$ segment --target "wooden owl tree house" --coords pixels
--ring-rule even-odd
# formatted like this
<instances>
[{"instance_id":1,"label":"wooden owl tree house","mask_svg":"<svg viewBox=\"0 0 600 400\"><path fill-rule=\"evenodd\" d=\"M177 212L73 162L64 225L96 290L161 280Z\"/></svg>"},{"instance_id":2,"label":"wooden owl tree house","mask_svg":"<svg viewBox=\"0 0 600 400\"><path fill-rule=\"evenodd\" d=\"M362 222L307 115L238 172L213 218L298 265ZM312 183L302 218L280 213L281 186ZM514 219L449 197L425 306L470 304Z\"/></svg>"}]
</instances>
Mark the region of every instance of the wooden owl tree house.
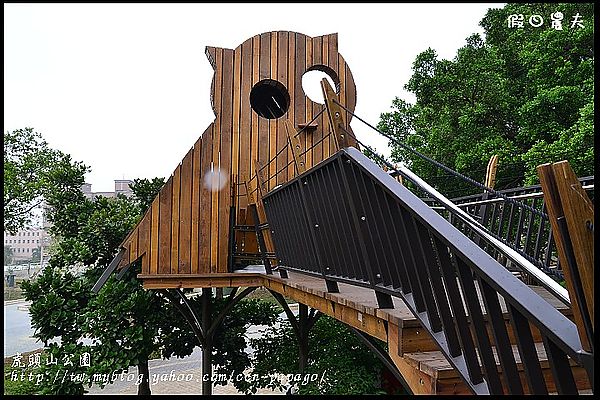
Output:
<instances>
[{"instance_id":1,"label":"wooden owl tree house","mask_svg":"<svg viewBox=\"0 0 600 400\"><path fill-rule=\"evenodd\" d=\"M311 69L325 72L335 83L336 94L324 79L322 85L330 100L334 98L353 111L356 103L356 91L352 74L338 48L337 34L312 37L296 32L278 31L263 33L248 39L234 49L206 47L206 55L214 71L210 96L215 118L190 149L164 185L141 220L123 242L113 266L121 269L140 259L142 265L140 277L148 288L174 287L168 280L232 272L236 265L266 256L276 263L273 245L261 204L261 196L276 186L282 184L336 152L340 145L332 131L325 105L314 102L302 91L302 76ZM346 116L338 114L350 134L345 145L355 145ZM258 242L264 240L267 249L260 249ZM259 221L253 211L256 202ZM259 236L253 228L259 226Z\"/></svg>"},{"instance_id":2,"label":"wooden owl tree house","mask_svg":"<svg viewBox=\"0 0 600 400\"><path fill-rule=\"evenodd\" d=\"M532 262L522 256L520 247L496 240L484 227L404 166L398 172L443 204L452 218L446 219L358 150L357 141L349 125L357 101L353 76L338 49L337 33L313 38L296 32L277 31L253 36L234 49L206 47L206 55L214 70L210 97L215 117L175 169L138 224L123 241L118 253L93 288L97 292L116 268L122 276L132 264L142 263L138 276L146 289L156 289L169 299L190 324L203 350L203 374L210 377L213 338L225 316L241 298L260 286L266 287L283 307L298 339L300 373L308 361L308 332L320 315L327 314L350 326L408 391L416 393L505 393L524 393L524 381L530 393L577 393L577 389L593 388L593 306L593 291L584 292L568 254L569 242L560 249L569 295L553 280L540 274ZM574 204L586 213L570 220L576 228L589 227L572 243L588 243L587 253L577 253L592 283L593 206L580 194L566 193L565 207ZM302 75L311 70L323 71L334 81L335 90L323 79L321 83L325 104L314 103L302 90ZM498 262L498 255L540 278L543 286L529 287ZM223 310L211 320L212 287L232 287ZM528 237L535 209L512 200L508 225L510 230L513 209L519 210L519 231L528 212ZM201 309L192 306L183 288L202 288ZM297 317L289 310L284 294L300 303ZM551 234L563 236L557 222L548 236L547 255L551 252ZM244 264L263 264L265 271L244 271ZM210 379L202 379L203 394L211 393ZM374 337L387 343L387 352L372 341ZM473 228L487 243L473 241ZM500 378L494 353L499 355L503 382ZM541 180L551 189L556 185L550 178ZM552 205L550 212L562 213L562 207ZM451 223L455 216L461 222L460 229ZM573 174L568 187L579 184ZM574 313L578 326L568 318ZM539 222L538 239L544 225ZM272 273L276 263L279 277Z\"/></svg>"}]
</instances>

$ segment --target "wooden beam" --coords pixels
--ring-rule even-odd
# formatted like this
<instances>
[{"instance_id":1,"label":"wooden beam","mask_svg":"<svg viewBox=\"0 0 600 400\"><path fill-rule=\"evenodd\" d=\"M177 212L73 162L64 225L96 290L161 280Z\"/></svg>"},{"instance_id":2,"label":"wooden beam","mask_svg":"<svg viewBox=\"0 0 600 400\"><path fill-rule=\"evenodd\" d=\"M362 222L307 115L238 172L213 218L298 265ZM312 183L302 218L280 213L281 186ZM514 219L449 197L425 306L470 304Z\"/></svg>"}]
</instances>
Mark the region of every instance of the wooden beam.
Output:
<instances>
[{"instance_id":1,"label":"wooden beam","mask_svg":"<svg viewBox=\"0 0 600 400\"><path fill-rule=\"evenodd\" d=\"M285 124L285 128L288 140L288 144L292 150L292 152L295 168L296 166L296 172L298 175L304 173L306 169L305 159L303 155L301 155L302 147L296 131L290 121L286 119Z\"/></svg>"},{"instance_id":2,"label":"wooden beam","mask_svg":"<svg viewBox=\"0 0 600 400\"><path fill-rule=\"evenodd\" d=\"M594 326L594 234L593 230L594 218L594 206L568 162L564 161L553 164L554 173L568 227L569 235L572 243L580 279L583 287L587 308L591 319L592 327Z\"/></svg>"},{"instance_id":3,"label":"wooden beam","mask_svg":"<svg viewBox=\"0 0 600 400\"><path fill-rule=\"evenodd\" d=\"M586 229L586 221L593 221L593 206L567 162L556 163L558 164L544 164L537 167L537 171L544 194L544 198L567 287L573 311L574 318L584 350L590 352L592 348L585 326L589 328L588 318L592 321L591 329L593 333L593 252L593 232ZM562 217L567 220L568 232L561 229L559 221ZM583 286L583 296L578 296L578 285ZM570 259L571 254L575 255L575 266Z\"/></svg>"},{"instance_id":4,"label":"wooden beam","mask_svg":"<svg viewBox=\"0 0 600 400\"><path fill-rule=\"evenodd\" d=\"M492 155L488 163L486 171L485 186L493 189L495 185L496 179L496 175L498 163L498 156L496 155Z\"/></svg>"},{"instance_id":5,"label":"wooden beam","mask_svg":"<svg viewBox=\"0 0 600 400\"><path fill-rule=\"evenodd\" d=\"M346 126L346 119L344 110L339 105L334 102L334 100L339 101L337 96L326 78L323 78L321 82L321 86L323 94L330 127L334 135L336 145L338 150L349 146L348 136Z\"/></svg>"}]
</instances>

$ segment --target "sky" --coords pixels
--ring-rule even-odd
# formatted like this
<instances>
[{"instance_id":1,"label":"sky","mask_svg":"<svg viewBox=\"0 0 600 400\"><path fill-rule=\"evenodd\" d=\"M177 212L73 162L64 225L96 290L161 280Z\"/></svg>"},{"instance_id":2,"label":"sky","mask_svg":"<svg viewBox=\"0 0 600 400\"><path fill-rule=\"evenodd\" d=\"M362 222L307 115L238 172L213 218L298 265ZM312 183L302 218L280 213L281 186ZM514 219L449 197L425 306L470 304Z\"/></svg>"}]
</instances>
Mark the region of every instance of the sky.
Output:
<instances>
[{"instance_id":1,"label":"sky","mask_svg":"<svg viewBox=\"0 0 600 400\"><path fill-rule=\"evenodd\" d=\"M4 132L32 126L49 144L91 167L86 179L94 191L114 191L114 179L168 177L214 117L210 104L210 87L213 71L204 53L205 46L234 48L250 37L267 31L286 30L316 36L337 32L339 49L352 71L357 89L356 114L375 126L381 113L390 111L392 101L396 96L413 103L415 97L403 89L412 74L411 68L416 55L430 47L435 50L440 58L452 59L471 33L484 33L478 24L489 8L501 8L503 3L433 4L270 4L4 4ZM350 123L359 140L388 155L387 141L355 119ZM315 87L306 86L305 92L315 91Z\"/></svg>"}]
</instances>

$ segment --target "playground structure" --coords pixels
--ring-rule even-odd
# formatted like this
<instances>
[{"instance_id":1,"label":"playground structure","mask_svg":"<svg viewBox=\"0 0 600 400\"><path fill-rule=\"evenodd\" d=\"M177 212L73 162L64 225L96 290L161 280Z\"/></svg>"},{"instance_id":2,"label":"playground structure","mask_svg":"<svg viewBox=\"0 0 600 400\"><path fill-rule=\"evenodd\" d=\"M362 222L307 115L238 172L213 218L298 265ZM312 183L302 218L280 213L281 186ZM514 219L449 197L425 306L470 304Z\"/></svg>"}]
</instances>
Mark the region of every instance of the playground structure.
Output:
<instances>
[{"instance_id":1,"label":"playground structure","mask_svg":"<svg viewBox=\"0 0 600 400\"><path fill-rule=\"evenodd\" d=\"M139 278L148 290L159 290L176 305L190 323L203 348L203 373L211 373L212 336L226 313L247 294L260 285L270 290L286 311L300 342L300 368L307 363L309 330L322 312L349 325L411 393L505 393L566 394L593 389L593 206L585 189L593 189L593 176L578 180L565 162L537 167L542 187L520 188L521 193L494 191L492 167L481 196L450 201L408 169L386 163L386 171L358 151L361 145L349 125L354 113L356 90L350 69L338 52L337 33L313 38L299 33L278 31L253 36L234 49L207 47L206 54L214 70L211 98L215 119L183 158L137 226L127 235L114 259L93 289L97 291L116 269L121 276L133 263L141 262ZM333 89L324 78L321 84L326 104L315 103L302 92L302 75L312 69L326 72L336 85ZM212 287L235 287L223 312L212 321L208 318ZM189 306L183 288L203 288L201 317ZM288 308L282 295L296 299L300 305L297 318ZM243 272L246 264L263 264L265 273ZM383 340L389 346L384 352L371 338ZM408 189L401 181L410 181L423 196ZM558 275L566 281L566 290L551 277ZM211 381L203 382L203 393L210 393Z\"/></svg>"}]
</instances>

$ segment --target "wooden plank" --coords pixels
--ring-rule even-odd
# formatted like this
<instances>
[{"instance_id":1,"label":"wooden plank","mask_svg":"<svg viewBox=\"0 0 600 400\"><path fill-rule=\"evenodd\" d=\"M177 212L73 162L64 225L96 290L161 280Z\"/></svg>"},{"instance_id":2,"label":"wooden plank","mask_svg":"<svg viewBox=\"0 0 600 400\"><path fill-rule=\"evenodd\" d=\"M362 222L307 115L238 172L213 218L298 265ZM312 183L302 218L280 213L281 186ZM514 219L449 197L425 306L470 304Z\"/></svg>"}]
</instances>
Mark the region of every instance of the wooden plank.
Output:
<instances>
[{"instance_id":1,"label":"wooden plank","mask_svg":"<svg viewBox=\"0 0 600 400\"><path fill-rule=\"evenodd\" d=\"M315 152L315 158L313 162L313 165L317 164L320 161L328 157L330 152L329 145L329 140L323 140L318 146ZM330 55L329 51L330 43L330 35L324 35L322 45L322 60L324 65L329 66ZM319 139L321 139L327 135L328 131L324 125L325 119L320 118L319 122L321 126L320 132Z\"/></svg>"},{"instance_id":2,"label":"wooden plank","mask_svg":"<svg viewBox=\"0 0 600 400\"><path fill-rule=\"evenodd\" d=\"M200 261L200 213L202 212L200 202L200 188L202 180L201 176L202 156L202 137L200 137L195 144L193 148L192 163L192 174L191 185L192 189L191 208L191 220L190 263L190 271L193 273L198 273ZM175 237L173 239L175 242Z\"/></svg>"},{"instance_id":3,"label":"wooden plank","mask_svg":"<svg viewBox=\"0 0 600 400\"><path fill-rule=\"evenodd\" d=\"M295 81L296 83L295 74L295 56L296 52L295 41L296 34L291 31L288 35L288 90L290 94L290 106L288 110L288 118L296 127L295 110ZM292 179L295 173L294 166L290 162L287 169L287 174L286 181ZM288 161L291 160L293 156L290 148L288 146L287 157Z\"/></svg>"},{"instance_id":4,"label":"wooden plank","mask_svg":"<svg viewBox=\"0 0 600 400\"><path fill-rule=\"evenodd\" d=\"M306 96L302 89L302 77L306 70L306 43L305 36L300 34L296 34L295 49L296 54L295 57L295 64L294 85L295 89L294 94L294 127L298 126L298 124L307 122L306 119ZM304 144L306 149L306 135L304 132L299 138ZM306 160L307 164L309 161L307 158Z\"/></svg>"},{"instance_id":5,"label":"wooden plank","mask_svg":"<svg viewBox=\"0 0 600 400\"><path fill-rule=\"evenodd\" d=\"M232 123L232 146L231 167L232 175L239 176L240 172L239 168L240 152L240 126L241 96L240 92L241 88L241 63L242 47L238 46L235 50L233 55L234 63L233 74Z\"/></svg>"},{"instance_id":6,"label":"wooden plank","mask_svg":"<svg viewBox=\"0 0 600 400\"><path fill-rule=\"evenodd\" d=\"M324 78L321 82L321 86L325 100L328 123L331 130L336 139L337 147L341 148L349 146L348 136L346 132L348 126L345 115L345 111L334 101L338 101L337 96L327 80Z\"/></svg>"},{"instance_id":7,"label":"wooden plank","mask_svg":"<svg viewBox=\"0 0 600 400\"><path fill-rule=\"evenodd\" d=\"M271 33L268 32L260 34L260 80L267 79L271 78L271 73L270 69L271 65L270 60Z\"/></svg>"},{"instance_id":8,"label":"wooden plank","mask_svg":"<svg viewBox=\"0 0 600 400\"><path fill-rule=\"evenodd\" d=\"M218 276L218 274L211 274L208 276L179 275L153 276L145 278L138 274L138 278L143 279L143 288L148 289L179 288L193 288L216 287L240 287L261 286L263 282L263 278L258 276L250 276L250 274L245 274L241 277L225 276Z\"/></svg>"},{"instance_id":9,"label":"wooden plank","mask_svg":"<svg viewBox=\"0 0 600 400\"><path fill-rule=\"evenodd\" d=\"M337 73L338 69L338 33L328 34L328 60L327 64L331 69ZM339 73L338 76L339 79ZM335 78L334 81L335 83Z\"/></svg>"},{"instance_id":10,"label":"wooden plank","mask_svg":"<svg viewBox=\"0 0 600 400\"><path fill-rule=\"evenodd\" d=\"M574 320L576 324L583 348L589 352L591 348L585 328L583 316L581 312L582 308L578 298L575 294L574 279L566 255L566 243L562 233L558 225L558 218L565 215L556 177L554 169L551 164L545 164L537 167L537 171L544 195L545 203L551 225L553 235L562 267L570 300L574 315Z\"/></svg>"},{"instance_id":11,"label":"wooden plank","mask_svg":"<svg viewBox=\"0 0 600 400\"><path fill-rule=\"evenodd\" d=\"M251 144L249 161L248 166L248 176L250 180L253 175L253 160L259 160L259 118L260 118L256 112L251 112ZM255 36L253 39L253 75L252 84L253 86L260 80L260 55L261 45L260 36Z\"/></svg>"},{"instance_id":12,"label":"wooden plank","mask_svg":"<svg viewBox=\"0 0 600 400\"><path fill-rule=\"evenodd\" d=\"M241 109L240 116L240 147L239 176L245 175L250 177L250 170L251 141L252 133L251 129L252 125L252 111L250 107L249 97L253 75L252 66L252 38L242 43L241 87L241 94L240 105ZM245 208L247 204L247 199L243 196L239 198L239 209ZM242 220L238 219L239 224Z\"/></svg>"},{"instance_id":13,"label":"wooden plank","mask_svg":"<svg viewBox=\"0 0 600 400\"><path fill-rule=\"evenodd\" d=\"M159 196L156 196L152 203L152 214L150 250L150 274L158 274L158 261L159 219Z\"/></svg>"},{"instance_id":14,"label":"wooden plank","mask_svg":"<svg viewBox=\"0 0 600 400\"><path fill-rule=\"evenodd\" d=\"M312 144L316 142L315 135L315 131L307 128L301 133L300 137L305 149L311 149L305 156L305 160L308 166L312 165L313 154L315 150ZM308 71L313 64L313 53L320 54L320 47L314 46L313 50L313 40L311 37L305 36L306 55L305 58L305 71ZM303 89L305 104L305 122L307 123L312 120L313 116L314 103L305 93ZM305 72L302 77L307 73Z\"/></svg>"},{"instance_id":15,"label":"wooden plank","mask_svg":"<svg viewBox=\"0 0 600 400\"><path fill-rule=\"evenodd\" d=\"M133 233L129 243L129 264L135 262L138 257L138 241L139 231L137 228Z\"/></svg>"},{"instance_id":16,"label":"wooden plank","mask_svg":"<svg viewBox=\"0 0 600 400\"><path fill-rule=\"evenodd\" d=\"M281 31L277 32L278 38L277 57L278 61L277 68L277 80L283 84L287 88L289 93L287 56L288 52L288 32ZM278 156L276 162L276 167L277 171L281 171L277 176L275 180L275 184L278 185L287 181L287 171L284 169L288 162L288 150L281 152ZM278 122L277 131L276 147L278 151L287 145L286 135L282 130L286 128ZM285 120L285 115L281 118Z\"/></svg>"},{"instance_id":17,"label":"wooden plank","mask_svg":"<svg viewBox=\"0 0 600 400\"><path fill-rule=\"evenodd\" d=\"M174 274L179 272L179 255L178 251L179 247L179 226L180 222L179 213L179 204L181 193L180 194L181 172L181 163L175 170L172 179L173 184L172 193L172 199L171 203L172 207L171 214L172 214L171 223L171 252L171 270Z\"/></svg>"},{"instance_id":18,"label":"wooden plank","mask_svg":"<svg viewBox=\"0 0 600 400\"><path fill-rule=\"evenodd\" d=\"M356 89L352 73L347 64L344 65L345 70L346 86L345 84L346 90L346 100L345 105L349 110L354 111L356 106Z\"/></svg>"},{"instance_id":19,"label":"wooden plank","mask_svg":"<svg viewBox=\"0 0 600 400\"><path fill-rule=\"evenodd\" d=\"M149 269L150 262L150 242L151 232L150 232L152 217L151 213L152 207L149 207L141 221L138 226L139 235L138 244L138 255L142 255L142 266L141 270L143 274L150 274L150 267Z\"/></svg>"},{"instance_id":20,"label":"wooden plank","mask_svg":"<svg viewBox=\"0 0 600 400\"><path fill-rule=\"evenodd\" d=\"M193 149L190 149L187 153L182 162L181 168L180 185L180 191L179 234L178 269L177 273L189 273L191 270L191 212L192 206L191 202L192 196L192 189Z\"/></svg>"},{"instance_id":21,"label":"wooden plank","mask_svg":"<svg viewBox=\"0 0 600 400\"><path fill-rule=\"evenodd\" d=\"M411 360L405 358L400 355L402 354L399 350L399 339L402 335L399 327L395 324L388 324L388 354L396 366L413 393L416 394L436 394L436 378L426 374L419 370L418 363L412 363Z\"/></svg>"},{"instance_id":22,"label":"wooden plank","mask_svg":"<svg viewBox=\"0 0 600 400\"><path fill-rule=\"evenodd\" d=\"M567 223L569 235L572 245L580 281L583 288L584 296L587 307L587 311L590 317L592 330L594 325L594 232L589 227L594 225L594 206L571 167L567 161L561 161L552 165L563 210ZM574 293L570 292L570 298L575 297Z\"/></svg>"},{"instance_id":23,"label":"wooden plank","mask_svg":"<svg viewBox=\"0 0 600 400\"><path fill-rule=\"evenodd\" d=\"M173 194L172 190L173 184L172 176L171 176L159 193L159 211L159 236L158 259L158 274L171 273L171 256L170 252L171 248L171 217L172 207L171 203Z\"/></svg>"},{"instance_id":24,"label":"wooden plank","mask_svg":"<svg viewBox=\"0 0 600 400\"><path fill-rule=\"evenodd\" d=\"M212 163L212 142L214 125L212 123L202 135L202 155L200 183L200 205L201 209L200 216L200 240L199 253L200 251L198 273L210 272L210 267L212 219L212 193L209 186L205 184L207 175L210 171Z\"/></svg>"},{"instance_id":25,"label":"wooden plank","mask_svg":"<svg viewBox=\"0 0 600 400\"><path fill-rule=\"evenodd\" d=\"M266 165L269 160L269 150L270 146L269 141L270 137L269 124L269 120L259 116L258 119L258 157L254 159L261 161L259 162L263 165ZM259 66L260 70L260 79L268 79L271 75L270 66L271 68L270 55L270 50L271 42L269 33L265 33L260 35L260 62Z\"/></svg>"},{"instance_id":26,"label":"wooden plank","mask_svg":"<svg viewBox=\"0 0 600 400\"><path fill-rule=\"evenodd\" d=\"M211 272L226 272L229 247L229 218L231 202L230 193L231 161L232 119L233 68L233 50L225 49L223 56L222 102L221 111L221 135L219 169L221 173L219 175L219 188L218 195L219 199L218 222L218 260L214 269L211 265Z\"/></svg>"},{"instance_id":27,"label":"wooden plank","mask_svg":"<svg viewBox=\"0 0 600 400\"><path fill-rule=\"evenodd\" d=\"M214 183L214 178L218 173L221 154L220 141L223 113L221 109L222 93L223 65L223 49L217 49L216 60L217 66L215 76L215 107L217 111L217 116L213 131L213 149L212 158L211 177L210 182ZM210 250L210 270L216 270L218 263L218 236L219 232L218 228L219 206L219 193L215 185L211 185L210 189L211 193L212 210L211 223L212 227L211 231Z\"/></svg>"},{"instance_id":28,"label":"wooden plank","mask_svg":"<svg viewBox=\"0 0 600 400\"><path fill-rule=\"evenodd\" d=\"M488 163L486 170L485 185L489 188L494 188L496 179L496 175L498 163L498 155L492 155Z\"/></svg>"},{"instance_id":29,"label":"wooden plank","mask_svg":"<svg viewBox=\"0 0 600 400\"><path fill-rule=\"evenodd\" d=\"M271 119L269 122L269 154L268 158L269 162L268 173L268 190L275 186L276 181L275 178L271 179L271 177L275 177L277 166L276 160L274 159L277 152L277 132L278 124L277 119ZM276 31L271 33L270 56L270 75L271 79L277 80L277 69L278 65L277 61L278 48L277 35Z\"/></svg>"}]
</instances>

